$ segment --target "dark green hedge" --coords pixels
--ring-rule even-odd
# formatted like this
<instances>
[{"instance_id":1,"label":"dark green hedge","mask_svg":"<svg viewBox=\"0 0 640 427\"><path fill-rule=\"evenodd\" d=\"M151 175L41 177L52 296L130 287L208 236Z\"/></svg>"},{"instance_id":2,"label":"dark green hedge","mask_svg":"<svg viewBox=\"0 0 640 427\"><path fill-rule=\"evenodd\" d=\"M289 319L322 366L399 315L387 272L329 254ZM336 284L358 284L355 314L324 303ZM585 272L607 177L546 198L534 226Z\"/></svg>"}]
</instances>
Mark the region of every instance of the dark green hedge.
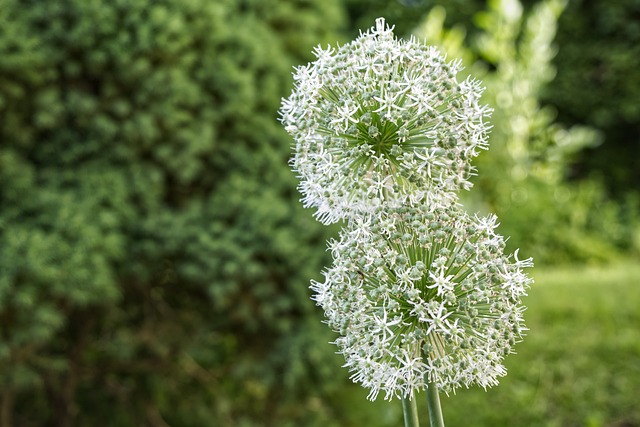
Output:
<instances>
[{"instance_id":1,"label":"dark green hedge","mask_svg":"<svg viewBox=\"0 0 640 427\"><path fill-rule=\"evenodd\" d=\"M314 44L326 39L342 20L336 1L132 0L76 0L56 1L0 0L0 350L0 424L9 426L76 425L175 425L268 425L276 419L305 423L332 418L322 407L309 411L308 402L321 398L327 378L339 371L328 336L308 295L309 278L318 276L323 262L326 233L299 205L295 179L287 165L290 142L276 119L279 100L289 90L291 66L307 60Z\"/></svg>"},{"instance_id":2,"label":"dark green hedge","mask_svg":"<svg viewBox=\"0 0 640 427\"><path fill-rule=\"evenodd\" d=\"M640 156L640 2L633 0L599 1L572 0L568 3L566 12L560 18L558 35L556 40L559 50L555 61L558 71L556 78L549 87L545 99L557 107L560 120L567 122L582 122L601 129L605 136L603 144L583 154L574 172L579 178L595 173L606 183L610 193L619 198L629 192L639 192L640 170L637 163Z\"/></svg>"}]
</instances>

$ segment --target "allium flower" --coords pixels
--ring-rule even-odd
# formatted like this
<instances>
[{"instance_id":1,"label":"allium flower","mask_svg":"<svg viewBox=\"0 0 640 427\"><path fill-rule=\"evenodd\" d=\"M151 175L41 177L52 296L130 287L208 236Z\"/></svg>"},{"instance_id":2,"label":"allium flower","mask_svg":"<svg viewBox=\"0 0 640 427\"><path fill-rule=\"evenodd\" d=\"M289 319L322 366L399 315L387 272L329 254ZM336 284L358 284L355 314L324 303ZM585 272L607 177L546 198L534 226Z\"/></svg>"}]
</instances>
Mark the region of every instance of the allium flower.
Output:
<instances>
[{"instance_id":1,"label":"allium flower","mask_svg":"<svg viewBox=\"0 0 640 427\"><path fill-rule=\"evenodd\" d=\"M470 188L468 179L474 171L469 161L485 147L488 125L484 122L491 110L478 102L483 90L477 82L470 79L458 82L456 76L461 69L460 61L448 62L432 47L425 46L413 39L407 41L397 40L383 18L378 18L375 26L352 42L337 48L315 49L316 61L306 66L299 67L294 75L295 85L291 96L283 101L281 109L282 122L295 141L295 153L291 163L301 180L300 185L304 206L315 207L318 219L327 225L383 204L394 206L429 201L439 198L455 200L457 190Z\"/></svg>"},{"instance_id":2,"label":"allium flower","mask_svg":"<svg viewBox=\"0 0 640 427\"><path fill-rule=\"evenodd\" d=\"M447 393L461 387L477 384L485 388L497 384L499 377L506 374L502 361L526 330L522 316L524 309L520 301L532 280L522 272L522 268L532 266L532 259L518 260L517 253L506 257L503 253L505 245L503 237L495 233L496 217L470 217L455 205L430 207L402 207L352 221L342 230L340 239L329 244L335 262L325 273L325 282L312 282L315 302L324 309L328 324L341 335L335 342L346 361L345 365L353 372L352 379L370 389L369 397L374 400L380 391L384 391L388 399L395 397L411 398L415 392L430 384Z\"/></svg>"}]
</instances>

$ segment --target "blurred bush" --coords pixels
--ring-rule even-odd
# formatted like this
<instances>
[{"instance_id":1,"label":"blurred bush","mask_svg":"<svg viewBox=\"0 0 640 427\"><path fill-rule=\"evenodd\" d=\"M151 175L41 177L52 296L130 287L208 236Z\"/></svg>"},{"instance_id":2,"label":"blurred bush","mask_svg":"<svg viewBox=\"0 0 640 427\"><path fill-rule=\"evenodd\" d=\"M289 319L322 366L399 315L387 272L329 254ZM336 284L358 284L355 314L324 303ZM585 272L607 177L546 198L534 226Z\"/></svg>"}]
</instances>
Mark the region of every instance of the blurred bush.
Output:
<instances>
[{"instance_id":1,"label":"blurred bush","mask_svg":"<svg viewBox=\"0 0 640 427\"><path fill-rule=\"evenodd\" d=\"M554 0L544 1L533 7L529 14L523 14L522 5L516 0L490 0L487 10L476 15L477 30L472 49L466 43L463 27L444 29L445 11L438 7L433 9L417 32L430 43L439 45L453 57L464 58L470 74L481 79L487 88L484 98L494 109L489 151L482 153L478 160L478 175L475 188L470 192L468 204L473 208L497 213L502 223L501 232L510 236L515 247L522 247L522 254L533 255L537 262L546 263L611 260L622 252L634 248L633 234L638 225L637 220L607 198L601 186L595 181L567 182L568 168L579 151L599 143L600 135L592 129L581 126L566 128L555 121L556 113L551 107L540 105L539 99L544 88L553 78L555 71L551 62L556 53L552 45L558 18L564 6L563 2Z\"/></svg>"},{"instance_id":2,"label":"blurred bush","mask_svg":"<svg viewBox=\"0 0 640 427\"><path fill-rule=\"evenodd\" d=\"M313 45L329 38L342 19L338 1L228 0L70 0L62 2L0 0L0 334L0 424L4 426L81 425L281 425L283 419L297 425L330 425L333 416L321 398L339 370L325 330L306 290L311 277L320 273L326 233L299 205L294 175L287 168L290 142L276 119L279 100L290 87L291 66L308 59Z\"/></svg>"},{"instance_id":3,"label":"blurred bush","mask_svg":"<svg viewBox=\"0 0 640 427\"><path fill-rule=\"evenodd\" d=\"M475 14L484 8L486 1L482 0L342 0L345 5L349 22L347 30L351 32L350 37L356 37L359 29L370 27L377 17L383 16L390 25L394 25L394 33L400 36L408 35L418 26L423 18L435 6L441 6L447 9L447 25L455 23L468 23Z\"/></svg>"},{"instance_id":4,"label":"blurred bush","mask_svg":"<svg viewBox=\"0 0 640 427\"><path fill-rule=\"evenodd\" d=\"M583 152L573 173L578 176L597 174L606 185L608 191L623 200L626 193L631 192L640 193L640 168L637 163L640 156L640 2L633 0L599 1L571 0L559 21L559 30L556 38L559 52L554 61L558 70L556 77L544 94L544 100L558 107L560 120L564 122L578 122L587 123L602 130L606 137L604 144Z\"/></svg>"}]
</instances>

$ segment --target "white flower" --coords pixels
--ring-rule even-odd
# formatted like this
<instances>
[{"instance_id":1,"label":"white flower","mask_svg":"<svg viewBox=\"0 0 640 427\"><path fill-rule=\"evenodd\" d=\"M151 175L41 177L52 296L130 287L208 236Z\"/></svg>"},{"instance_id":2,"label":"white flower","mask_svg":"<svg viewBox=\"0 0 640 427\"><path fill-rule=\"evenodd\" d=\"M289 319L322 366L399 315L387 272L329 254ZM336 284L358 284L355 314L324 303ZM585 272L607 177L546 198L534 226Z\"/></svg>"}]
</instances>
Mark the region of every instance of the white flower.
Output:
<instances>
[{"instance_id":1,"label":"white flower","mask_svg":"<svg viewBox=\"0 0 640 427\"><path fill-rule=\"evenodd\" d=\"M334 341L345 358L345 365L353 372L352 379L370 389L369 398L374 399L382 390L388 399L395 397L410 397L429 382L448 393L459 387L475 384L485 387L496 385L499 378L507 373L501 362L526 331L522 316L524 309L520 301L532 281L521 269L532 266L532 261L504 255L504 238L494 232L496 225L495 217L471 217L454 205L433 205L429 207L410 207L388 208L361 221L347 224L339 240L330 244L335 263L325 272L325 282L312 282L316 303L324 309L328 324L341 335Z\"/></svg>"},{"instance_id":2,"label":"white flower","mask_svg":"<svg viewBox=\"0 0 640 427\"><path fill-rule=\"evenodd\" d=\"M491 111L478 101L483 90L477 82L469 79L458 82L456 76L461 67L458 61L448 62L432 47L425 46L414 39L404 41L396 39L381 17L375 26L352 42L337 48L315 49L316 61L296 69L294 90L288 99L283 100L281 109L282 123L295 140L295 151L291 164L301 180L299 187L304 205L316 208L317 219L327 224L373 210L382 205L398 206L407 203L422 203L441 198L455 200L458 189L471 187L468 179L473 172L470 162L486 144L488 124L484 121Z\"/></svg>"}]
</instances>

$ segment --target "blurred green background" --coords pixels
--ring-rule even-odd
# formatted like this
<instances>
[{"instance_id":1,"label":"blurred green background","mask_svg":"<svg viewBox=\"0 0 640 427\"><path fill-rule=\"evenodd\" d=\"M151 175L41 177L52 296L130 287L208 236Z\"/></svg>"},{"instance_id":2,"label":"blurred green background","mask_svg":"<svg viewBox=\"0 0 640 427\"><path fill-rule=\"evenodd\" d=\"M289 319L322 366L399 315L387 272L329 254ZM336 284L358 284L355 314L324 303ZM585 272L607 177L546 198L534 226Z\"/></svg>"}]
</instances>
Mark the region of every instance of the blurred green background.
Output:
<instances>
[{"instance_id":1,"label":"blurred green background","mask_svg":"<svg viewBox=\"0 0 640 427\"><path fill-rule=\"evenodd\" d=\"M464 201L469 210L497 213L512 250L520 246L520 256L534 256L536 282L527 299L529 336L506 361L510 373L494 390L465 390L442 400L448 426L640 426L640 3L636 1L393 0L0 0L0 426L400 426L403 420L399 402L366 402L367 391L350 383L318 308L310 301L309 280L320 278L323 265L329 262L324 243L337 231L314 222L311 211L301 209L294 175L287 166L291 142L276 119L279 104L292 88L292 67L313 60L311 50L316 44L346 43L383 15L401 37L414 34L464 62L467 70L487 85L485 100L493 107L491 149L477 158L478 177Z\"/></svg>"}]
</instances>

